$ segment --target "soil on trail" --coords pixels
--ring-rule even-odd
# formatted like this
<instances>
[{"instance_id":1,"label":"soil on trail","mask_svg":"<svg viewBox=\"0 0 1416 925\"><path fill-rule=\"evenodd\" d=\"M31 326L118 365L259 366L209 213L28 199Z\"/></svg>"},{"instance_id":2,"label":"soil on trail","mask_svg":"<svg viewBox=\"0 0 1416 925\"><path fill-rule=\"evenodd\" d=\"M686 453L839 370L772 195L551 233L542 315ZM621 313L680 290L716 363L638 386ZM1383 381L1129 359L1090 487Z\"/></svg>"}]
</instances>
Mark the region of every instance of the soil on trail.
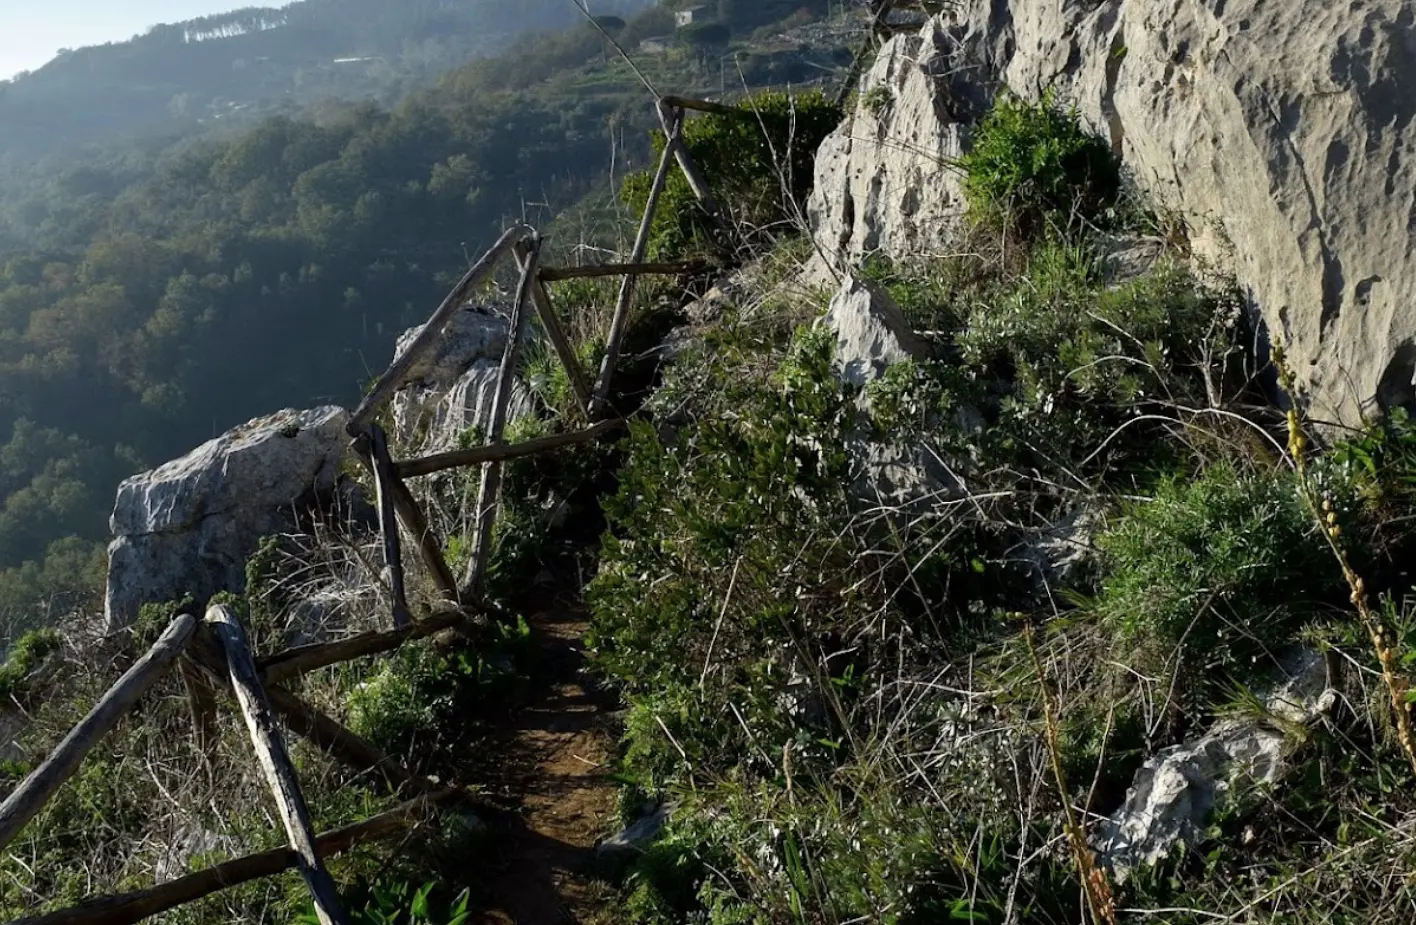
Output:
<instances>
[{"instance_id":1,"label":"soil on trail","mask_svg":"<svg viewBox=\"0 0 1416 925\"><path fill-rule=\"evenodd\" d=\"M549 607L529 619L539 653L532 680L534 693L484 745L486 760L484 781L492 798L507 811L494 821L490 879L491 909L483 912L483 923L526 925L556 925L613 921L613 888L594 877L595 844L613 828L617 788L608 776L617 732L611 713L615 703L596 691L586 672L582 641L588 629L588 617L576 607Z\"/></svg>"}]
</instances>

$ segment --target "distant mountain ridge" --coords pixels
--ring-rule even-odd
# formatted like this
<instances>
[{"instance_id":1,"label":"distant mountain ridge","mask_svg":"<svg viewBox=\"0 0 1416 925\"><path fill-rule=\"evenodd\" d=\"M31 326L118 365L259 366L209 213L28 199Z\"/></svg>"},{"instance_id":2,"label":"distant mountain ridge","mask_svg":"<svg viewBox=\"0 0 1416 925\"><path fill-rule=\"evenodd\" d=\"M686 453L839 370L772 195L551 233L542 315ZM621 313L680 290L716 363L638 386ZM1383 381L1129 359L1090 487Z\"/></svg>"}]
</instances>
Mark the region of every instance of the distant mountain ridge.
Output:
<instances>
[{"instance_id":1,"label":"distant mountain ridge","mask_svg":"<svg viewBox=\"0 0 1416 925\"><path fill-rule=\"evenodd\" d=\"M47 65L0 84L0 155L27 158L40 156L62 147L194 127L217 120L289 112L323 100L371 98L387 104L459 63L497 50L521 32L564 28L583 15L566 0L301 0L284 7L251 7L156 27L127 41L65 51ZM649 5L647 0L601 0L592 7L596 13L629 13Z\"/></svg>"}]
</instances>

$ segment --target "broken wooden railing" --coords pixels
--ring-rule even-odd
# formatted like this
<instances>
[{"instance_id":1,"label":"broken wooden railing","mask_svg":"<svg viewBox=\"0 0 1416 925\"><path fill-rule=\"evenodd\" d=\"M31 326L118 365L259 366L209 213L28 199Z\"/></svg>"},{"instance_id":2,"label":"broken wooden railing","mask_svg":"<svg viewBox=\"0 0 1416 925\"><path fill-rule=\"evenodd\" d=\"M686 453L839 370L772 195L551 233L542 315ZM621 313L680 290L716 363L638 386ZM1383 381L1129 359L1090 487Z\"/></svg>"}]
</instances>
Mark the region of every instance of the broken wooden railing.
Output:
<instances>
[{"instance_id":1,"label":"broken wooden railing","mask_svg":"<svg viewBox=\"0 0 1416 925\"><path fill-rule=\"evenodd\" d=\"M552 452L597 440L624 424L610 415L609 400L629 323L639 276L701 273L704 262L645 262L653 225L671 171L676 164L710 220L721 220L721 211L681 136L687 111L742 114L740 110L711 102L668 96L655 102L666 140L630 256L623 263L561 268L540 266L542 240L535 230L522 224L509 228L457 283L409 345L377 381L346 425L355 451L376 486L384 558L383 573L396 629L407 626L406 581L399 527L415 545L441 598L469 609L486 609L485 586L496 520L499 515L503 464L512 459ZM484 446L408 460L393 460L386 455L387 437L376 422L416 369L435 352L452 317L493 274L506 256L512 256L519 280L510 314L507 340L499 367ZM512 383L533 315L537 318L565 375L584 427L508 446L504 438ZM470 557L460 581L454 578L443 553L443 544L430 530L428 521L405 480L477 465L482 471L475 504ZM598 374L592 381L578 358L554 306L547 284L566 279L622 277Z\"/></svg>"},{"instance_id":2,"label":"broken wooden railing","mask_svg":"<svg viewBox=\"0 0 1416 925\"><path fill-rule=\"evenodd\" d=\"M666 96L655 103L667 140L631 255L625 263L565 268L541 267L542 238L527 225L514 225L462 276L403 354L399 354L352 415L347 427L353 450L375 485L383 559L381 577L390 598L392 628L258 657L252 651L236 614L222 604L210 607L203 622L190 615L179 616L34 772L25 778L0 805L0 849L9 844L80 767L85 757L156 683L177 666L190 703L195 745L204 755L215 739L220 701L232 703L244 719L254 753L282 821L289 847L235 859L145 890L92 898L73 908L20 920L19 925L122 925L143 920L245 882L295 869L305 878L320 922L332 925L348 922L323 859L370 841L389 837L421 821L429 810L461 798L463 791L420 776L284 687L315 670L387 652L439 632L469 628L473 613L495 613L482 593L498 509L502 466L506 461L592 442L625 425L609 415L609 398L639 275L699 273L702 263L645 263L648 240L671 166L677 164L709 218L722 215L681 137L686 111L737 112L715 103ZM485 446L409 460L394 460L378 418L418 365L435 351L451 319L491 276L506 255L514 256L519 280ZM417 793L414 799L366 821L317 836L276 717L290 730L358 774L397 793ZM534 312L567 375L584 427L511 445L503 441L512 380ZM461 587L448 566L441 543L405 480L472 465L482 467L473 550ZM623 276L607 338L605 358L592 384L565 333L545 284L565 279ZM410 537L447 608L414 620L408 599L402 533Z\"/></svg>"},{"instance_id":3,"label":"broken wooden railing","mask_svg":"<svg viewBox=\"0 0 1416 925\"><path fill-rule=\"evenodd\" d=\"M196 747L206 750L214 738L215 712L221 699L231 701L244 720L255 756L285 829L288 848L236 859L149 889L89 899L77 907L21 920L24 924L133 923L253 879L297 869L308 884L319 921L332 925L348 922L323 859L370 840L388 837L422 820L429 809L457 800L463 792L419 775L282 686L318 669L393 650L409 642L462 625L465 615L454 611L436 613L394 630L366 633L343 640L295 648L259 658L251 653L244 630L232 609L215 604L201 622L189 614L177 617L142 657L112 687L36 770L19 783L0 806L0 849L9 844L79 769L86 756L163 677L178 667L191 698ZM415 799L368 821L317 836L276 716L284 726L360 776L395 793L416 794Z\"/></svg>"}]
</instances>

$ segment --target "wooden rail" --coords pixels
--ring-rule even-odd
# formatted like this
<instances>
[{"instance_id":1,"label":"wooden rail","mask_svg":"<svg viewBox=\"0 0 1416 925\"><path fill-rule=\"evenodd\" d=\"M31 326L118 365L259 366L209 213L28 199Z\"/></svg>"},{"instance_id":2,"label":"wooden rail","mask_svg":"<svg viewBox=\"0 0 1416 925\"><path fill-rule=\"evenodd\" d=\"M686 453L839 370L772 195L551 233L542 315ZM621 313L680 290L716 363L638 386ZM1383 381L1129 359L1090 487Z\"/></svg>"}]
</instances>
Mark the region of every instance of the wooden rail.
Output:
<instances>
[{"instance_id":1,"label":"wooden rail","mask_svg":"<svg viewBox=\"0 0 1416 925\"><path fill-rule=\"evenodd\" d=\"M264 682L271 685L283 683L322 668L350 661L361 657L392 651L409 642L464 625L467 619L459 611L446 611L433 614L404 628L362 634L334 642L305 645L256 659L256 665Z\"/></svg>"},{"instance_id":2,"label":"wooden rail","mask_svg":"<svg viewBox=\"0 0 1416 925\"><path fill-rule=\"evenodd\" d=\"M406 350L397 358L357 408L347 425L347 432L354 437L361 435L374 415L386 405L393 394L403 385L414 366L433 350L452 316L467 300L475 289L490 277L499 258L531 230L526 225L516 225L506 231L481 259L469 270L444 300Z\"/></svg>"},{"instance_id":3,"label":"wooden rail","mask_svg":"<svg viewBox=\"0 0 1416 925\"><path fill-rule=\"evenodd\" d=\"M462 468L494 461L503 461L535 455L592 442L624 426L624 421L616 419L599 422L583 430L537 438L516 444L489 445L444 453L396 464L399 475L405 478L421 477L456 468Z\"/></svg>"},{"instance_id":4,"label":"wooden rail","mask_svg":"<svg viewBox=\"0 0 1416 925\"><path fill-rule=\"evenodd\" d=\"M206 620L224 650L231 683L246 723L252 744L275 801L300 871L313 896L316 913L322 925L348 925L349 919L340 905L335 885L315 848L313 825L292 763L273 719L270 703L261 683L248 648L244 631L234 613L223 604L208 609Z\"/></svg>"},{"instance_id":5,"label":"wooden rail","mask_svg":"<svg viewBox=\"0 0 1416 925\"><path fill-rule=\"evenodd\" d=\"M49 758L19 784L0 806L0 847L7 846L54 794L80 767L85 756L165 673L182 653L196 629L197 621L189 614L175 619L144 656L125 673L84 718L61 742Z\"/></svg>"},{"instance_id":6,"label":"wooden rail","mask_svg":"<svg viewBox=\"0 0 1416 925\"><path fill-rule=\"evenodd\" d=\"M597 278L630 275L668 275L677 276L702 271L707 265L702 261L684 261L682 262L609 264L561 268L542 268L538 275L541 282L554 282L586 278Z\"/></svg>"},{"instance_id":7,"label":"wooden rail","mask_svg":"<svg viewBox=\"0 0 1416 925\"><path fill-rule=\"evenodd\" d=\"M74 908L18 920L10 925L130 925L250 881L279 874L298 866L300 859L294 849L281 848L229 861L157 886L124 894L95 897ZM436 794L411 800L394 809L359 823L336 829L319 836L315 841L315 850L321 858L336 856L362 844L387 838L405 830L422 819L431 808L451 802L463 795L458 790L445 790Z\"/></svg>"}]
</instances>

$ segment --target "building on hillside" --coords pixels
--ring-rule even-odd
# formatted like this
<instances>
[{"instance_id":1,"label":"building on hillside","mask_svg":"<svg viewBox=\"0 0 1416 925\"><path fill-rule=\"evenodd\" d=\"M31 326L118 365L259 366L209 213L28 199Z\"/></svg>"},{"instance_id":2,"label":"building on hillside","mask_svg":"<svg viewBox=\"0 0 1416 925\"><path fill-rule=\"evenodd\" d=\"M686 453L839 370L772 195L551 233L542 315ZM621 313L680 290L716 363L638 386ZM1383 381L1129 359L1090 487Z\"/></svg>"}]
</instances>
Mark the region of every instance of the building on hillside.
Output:
<instances>
[{"instance_id":1,"label":"building on hillside","mask_svg":"<svg viewBox=\"0 0 1416 925\"><path fill-rule=\"evenodd\" d=\"M676 27L681 28L712 18L712 9L707 5L696 5L675 12Z\"/></svg>"}]
</instances>

